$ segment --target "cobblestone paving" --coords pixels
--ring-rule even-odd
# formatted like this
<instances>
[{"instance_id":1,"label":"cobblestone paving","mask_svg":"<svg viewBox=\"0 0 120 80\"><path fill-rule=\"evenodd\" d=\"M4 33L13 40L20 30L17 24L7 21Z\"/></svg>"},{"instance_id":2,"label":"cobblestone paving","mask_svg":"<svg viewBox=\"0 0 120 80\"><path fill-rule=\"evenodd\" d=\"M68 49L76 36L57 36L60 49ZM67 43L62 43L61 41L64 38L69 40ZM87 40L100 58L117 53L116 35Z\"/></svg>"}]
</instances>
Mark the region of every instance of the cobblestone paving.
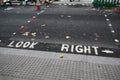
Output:
<instances>
[{"instance_id":1,"label":"cobblestone paving","mask_svg":"<svg viewBox=\"0 0 120 80\"><path fill-rule=\"evenodd\" d=\"M65 60L55 59L51 59L35 57L15 55L4 54L0 54L0 75L3 76L10 76L24 79L35 80L119 80L120 78L120 65L110 65L104 64L90 63L83 61L77 61Z\"/></svg>"}]
</instances>

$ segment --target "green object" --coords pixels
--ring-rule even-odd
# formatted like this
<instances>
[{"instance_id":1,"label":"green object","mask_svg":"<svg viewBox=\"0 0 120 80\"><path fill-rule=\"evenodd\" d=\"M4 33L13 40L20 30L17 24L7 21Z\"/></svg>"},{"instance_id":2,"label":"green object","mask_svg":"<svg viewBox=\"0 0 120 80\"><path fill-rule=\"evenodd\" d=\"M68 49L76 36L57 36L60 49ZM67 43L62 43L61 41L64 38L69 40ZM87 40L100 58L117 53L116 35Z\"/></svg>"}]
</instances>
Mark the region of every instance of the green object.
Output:
<instances>
[{"instance_id":1,"label":"green object","mask_svg":"<svg viewBox=\"0 0 120 80\"><path fill-rule=\"evenodd\" d=\"M118 7L116 6L120 5L120 0L94 0L92 3L94 7Z\"/></svg>"}]
</instances>

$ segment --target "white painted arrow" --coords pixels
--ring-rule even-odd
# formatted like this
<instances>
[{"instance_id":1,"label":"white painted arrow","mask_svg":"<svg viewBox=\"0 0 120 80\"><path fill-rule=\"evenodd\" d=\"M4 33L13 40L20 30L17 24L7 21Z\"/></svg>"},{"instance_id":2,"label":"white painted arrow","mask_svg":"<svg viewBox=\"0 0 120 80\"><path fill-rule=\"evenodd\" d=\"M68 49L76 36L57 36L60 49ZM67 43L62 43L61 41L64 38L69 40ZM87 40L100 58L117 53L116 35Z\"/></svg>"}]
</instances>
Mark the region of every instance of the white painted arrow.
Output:
<instances>
[{"instance_id":1,"label":"white painted arrow","mask_svg":"<svg viewBox=\"0 0 120 80\"><path fill-rule=\"evenodd\" d=\"M102 52L107 53L114 53L114 51L108 50L102 50Z\"/></svg>"}]
</instances>

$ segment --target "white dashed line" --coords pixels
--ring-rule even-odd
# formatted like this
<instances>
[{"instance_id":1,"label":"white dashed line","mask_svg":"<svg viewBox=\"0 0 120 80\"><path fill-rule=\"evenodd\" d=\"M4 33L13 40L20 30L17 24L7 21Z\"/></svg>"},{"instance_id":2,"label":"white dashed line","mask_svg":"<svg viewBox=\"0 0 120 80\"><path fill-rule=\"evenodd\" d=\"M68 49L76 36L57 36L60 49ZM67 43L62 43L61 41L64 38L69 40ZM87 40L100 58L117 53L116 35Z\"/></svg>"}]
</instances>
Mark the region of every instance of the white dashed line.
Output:
<instances>
[{"instance_id":1,"label":"white dashed line","mask_svg":"<svg viewBox=\"0 0 120 80\"><path fill-rule=\"evenodd\" d=\"M45 12L45 10L41 10L41 11L36 14L39 15Z\"/></svg>"},{"instance_id":2,"label":"white dashed line","mask_svg":"<svg viewBox=\"0 0 120 80\"><path fill-rule=\"evenodd\" d=\"M29 23L30 23L30 21L26 21Z\"/></svg>"},{"instance_id":3,"label":"white dashed line","mask_svg":"<svg viewBox=\"0 0 120 80\"><path fill-rule=\"evenodd\" d=\"M0 40L1 43L3 41L1 40Z\"/></svg>"},{"instance_id":4,"label":"white dashed line","mask_svg":"<svg viewBox=\"0 0 120 80\"><path fill-rule=\"evenodd\" d=\"M108 24L109 27L113 26L111 25L113 24Z\"/></svg>"},{"instance_id":5,"label":"white dashed line","mask_svg":"<svg viewBox=\"0 0 120 80\"><path fill-rule=\"evenodd\" d=\"M62 17L64 17L64 15L59 15Z\"/></svg>"},{"instance_id":6,"label":"white dashed line","mask_svg":"<svg viewBox=\"0 0 120 80\"><path fill-rule=\"evenodd\" d=\"M17 33L15 32L12 34L15 35Z\"/></svg>"},{"instance_id":7,"label":"white dashed line","mask_svg":"<svg viewBox=\"0 0 120 80\"><path fill-rule=\"evenodd\" d=\"M103 15L106 17L107 17L107 15Z\"/></svg>"},{"instance_id":8,"label":"white dashed line","mask_svg":"<svg viewBox=\"0 0 120 80\"><path fill-rule=\"evenodd\" d=\"M110 21L110 19L106 19L106 21Z\"/></svg>"},{"instance_id":9,"label":"white dashed line","mask_svg":"<svg viewBox=\"0 0 120 80\"><path fill-rule=\"evenodd\" d=\"M46 7L49 8L49 6Z\"/></svg>"},{"instance_id":10,"label":"white dashed line","mask_svg":"<svg viewBox=\"0 0 120 80\"><path fill-rule=\"evenodd\" d=\"M106 20L111 31L111 33L113 33L114 35L115 32L110 21L111 20L107 18L109 16L105 14L104 16L106 17L106 19ZM114 39L115 42L118 43L119 43L119 40L118 39Z\"/></svg>"},{"instance_id":11,"label":"white dashed line","mask_svg":"<svg viewBox=\"0 0 120 80\"><path fill-rule=\"evenodd\" d=\"M46 10L48 8L43 8Z\"/></svg>"},{"instance_id":12,"label":"white dashed line","mask_svg":"<svg viewBox=\"0 0 120 80\"><path fill-rule=\"evenodd\" d=\"M33 16L33 18L36 18L36 16Z\"/></svg>"},{"instance_id":13,"label":"white dashed line","mask_svg":"<svg viewBox=\"0 0 120 80\"><path fill-rule=\"evenodd\" d=\"M115 31L113 30L110 31L113 33L115 33Z\"/></svg>"},{"instance_id":14,"label":"white dashed line","mask_svg":"<svg viewBox=\"0 0 120 80\"><path fill-rule=\"evenodd\" d=\"M13 7L9 7L5 9L3 10L10 10L15 9Z\"/></svg>"},{"instance_id":15,"label":"white dashed line","mask_svg":"<svg viewBox=\"0 0 120 80\"><path fill-rule=\"evenodd\" d=\"M67 16L69 18L72 16Z\"/></svg>"},{"instance_id":16,"label":"white dashed line","mask_svg":"<svg viewBox=\"0 0 120 80\"><path fill-rule=\"evenodd\" d=\"M68 4L63 4L66 5Z\"/></svg>"},{"instance_id":17,"label":"white dashed line","mask_svg":"<svg viewBox=\"0 0 120 80\"><path fill-rule=\"evenodd\" d=\"M118 43L120 41L117 39L113 40Z\"/></svg>"},{"instance_id":18,"label":"white dashed line","mask_svg":"<svg viewBox=\"0 0 120 80\"><path fill-rule=\"evenodd\" d=\"M63 4L58 4L61 5Z\"/></svg>"},{"instance_id":19,"label":"white dashed line","mask_svg":"<svg viewBox=\"0 0 120 80\"><path fill-rule=\"evenodd\" d=\"M24 26L21 26L21 28L24 28Z\"/></svg>"},{"instance_id":20,"label":"white dashed line","mask_svg":"<svg viewBox=\"0 0 120 80\"><path fill-rule=\"evenodd\" d=\"M71 4L74 6L76 4Z\"/></svg>"},{"instance_id":21,"label":"white dashed line","mask_svg":"<svg viewBox=\"0 0 120 80\"><path fill-rule=\"evenodd\" d=\"M66 39L70 39L71 37L70 36L66 36Z\"/></svg>"}]
</instances>

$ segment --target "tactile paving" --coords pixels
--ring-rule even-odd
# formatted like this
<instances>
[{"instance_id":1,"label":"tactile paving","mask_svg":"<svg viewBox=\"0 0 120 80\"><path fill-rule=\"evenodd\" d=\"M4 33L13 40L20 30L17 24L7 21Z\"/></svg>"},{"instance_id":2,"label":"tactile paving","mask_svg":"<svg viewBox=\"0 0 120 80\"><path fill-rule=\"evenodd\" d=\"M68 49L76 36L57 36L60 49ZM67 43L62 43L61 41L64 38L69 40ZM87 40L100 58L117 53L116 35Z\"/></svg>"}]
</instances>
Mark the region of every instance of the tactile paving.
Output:
<instances>
[{"instance_id":1,"label":"tactile paving","mask_svg":"<svg viewBox=\"0 0 120 80\"><path fill-rule=\"evenodd\" d=\"M3 76L10 76L24 79L37 80L119 80L120 78L120 65L113 65L103 64L91 63L83 61L77 61L57 59L51 59L35 57L25 56L15 55L11 55L5 54L7 55L0 55L0 75Z\"/></svg>"}]
</instances>

